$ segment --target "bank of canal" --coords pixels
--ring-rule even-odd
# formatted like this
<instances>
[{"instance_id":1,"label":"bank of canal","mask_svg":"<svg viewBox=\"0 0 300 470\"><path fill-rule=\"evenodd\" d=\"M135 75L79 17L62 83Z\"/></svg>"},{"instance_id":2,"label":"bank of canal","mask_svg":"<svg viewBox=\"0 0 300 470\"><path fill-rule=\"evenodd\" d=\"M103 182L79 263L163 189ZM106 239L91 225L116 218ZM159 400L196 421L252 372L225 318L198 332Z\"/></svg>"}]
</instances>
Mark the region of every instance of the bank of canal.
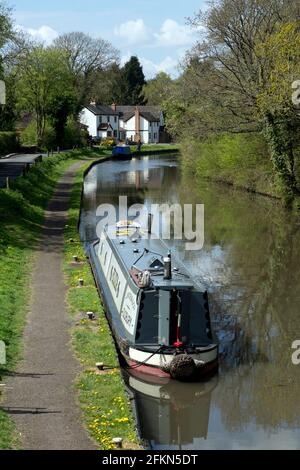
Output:
<instances>
[{"instance_id":1,"label":"bank of canal","mask_svg":"<svg viewBox=\"0 0 300 470\"><path fill-rule=\"evenodd\" d=\"M97 207L104 203L112 204L117 208L120 195L128 195L128 207L138 202L147 206L157 203L205 204L205 244L201 251L187 252L182 240L170 240L170 247L184 263L195 278L206 284L209 291L212 321L220 342L220 370L217 376L197 384L181 384L174 381L156 384L137 373L124 373L126 382L133 395L141 437L156 449L280 449L298 449L300 440L300 400L298 391L300 383L300 366L292 365L292 342L300 337L299 307L300 303L299 267L300 233L299 217L282 208L271 199L242 192L206 181L194 181L190 176L186 179L181 173L176 156L169 155L160 158L151 156L127 161L109 162L94 166L85 178L80 231L82 240L95 239L95 228L99 219L95 216Z\"/></svg>"},{"instance_id":2,"label":"bank of canal","mask_svg":"<svg viewBox=\"0 0 300 470\"><path fill-rule=\"evenodd\" d=\"M1 233L0 274L1 278L0 289L1 299L0 336L7 346L7 363L0 371L1 383L5 381L13 390L7 389L6 406L0 409L0 449L25 448L92 448L87 439L85 445L79 431L76 439L76 430L80 428L84 431L84 422L78 423L76 405L71 405L76 394L63 385L54 390L51 397L42 384L57 377L57 371L47 370L47 360L43 362L43 366L37 367L40 358L34 359L34 349L43 346L42 330L44 325L37 325L33 320L26 328L25 340L26 346L24 361L18 366L19 361L23 354L22 347L22 334L26 321L26 317L31 309L29 319L32 320L33 305L30 300L32 274L44 219L44 210L52 196L58 180L70 165L76 162L81 166L85 161L101 157L101 153L88 150L62 154L37 165L23 178L18 179L11 190L1 190L0 198L1 214L0 227ZM69 296L71 312L76 312L70 326L66 318L58 318L63 325L56 325L64 330L58 333L66 339L63 346L69 358L68 345L68 330L72 325L73 344L83 367L83 374L78 380L79 396L90 433L100 448L112 448L111 440L107 430L108 425L112 430L112 438L118 433L125 439L125 447L137 447L135 429L119 370L112 370L106 378L95 373L95 363L99 357L100 348L105 361L114 360L114 349L109 332L104 323L100 325L96 322L89 328L82 313L92 308L100 313L99 297L93 295L92 278L89 285L87 264L77 263L75 267L70 265L67 237L65 266L66 278L70 284ZM72 195L68 230L74 232L74 240L71 251L80 245L76 230L83 170L80 169ZM59 235L56 225L61 212L58 207L58 213L52 213L54 218L44 230L51 232L53 243L44 247L47 255L59 258L59 243L53 239ZM31 399L27 387L22 395L22 383L30 380L44 407L38 411L25 406L26 402ZM54 366L68 382L74 371L74 363L63 359ZM42 431L48 431L50 416L57 430L53 435L47 432L48 438L43 440L43 432L38 435L38 423L33 421L47 420ZM85 287L79 291L71 282L78 274L86 279ZM55 333L49 343L49 354L56 354ZM66 204L67 189L61 186L58 199ZM64 433L63 422L67 423L66 415L73 419L68 432ZM51 298L40 298L40 310L45 305L51 303ZM112 409L117 410L118 416L110 423ZM40 268L44 274L48 276L48 267L44 264ZM68 436L73 433L73 442L68 444ZM49 357L49 369L56 357ZM43 353L43 347L40 355L47 357L47 348ZM99 395L101 396L101 410L97 402ZM75 309L80 305L84 310L79 312ZM55 332L55 318L51 318L53 326ZM20 440L20 425L24 434ZM17 428L15 426L13 416L16 416ZM79 342L84 339L84 348ZM101 434L96 430L101 425ZM70 406L64 407L64 403L70 403ZM50 295L55 300L55 292ZM52 411L54 404L58 408ZM29 345L27 340L32 335ZM99 343L99 332L102 339ZM46 374L42 373L45 366Z\"/></svg>"}]
</instances>

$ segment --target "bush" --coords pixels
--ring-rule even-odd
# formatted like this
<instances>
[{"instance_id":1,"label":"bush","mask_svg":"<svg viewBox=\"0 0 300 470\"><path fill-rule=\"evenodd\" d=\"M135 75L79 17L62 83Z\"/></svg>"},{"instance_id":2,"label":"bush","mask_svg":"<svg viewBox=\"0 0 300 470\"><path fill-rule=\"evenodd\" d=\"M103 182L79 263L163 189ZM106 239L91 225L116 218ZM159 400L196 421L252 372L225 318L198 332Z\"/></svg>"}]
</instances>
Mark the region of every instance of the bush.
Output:
<instances>
[{"instance_id":1,"label":"bush","mask_svg":"<svg viewBox=\"0 0 300 470\"><path fill-rule=\"evenodd\" d=\"M111 148L115 145L115 141L114 138L110 137L106 137L108 138L103 139L101 143L101 146Z\"/></svg>"},{"instance_id":2,"label":"bush","mask_svg":"<svg viewBox=\"0 0 300 470\"><path fill-rule=\"evenodd\" d=\"M29 124L25 130L22 133L20 137L20 142L23 147L35 147L37 144L37 139L36 124L34 120L29 123ZM48 150L55 149L56 145L55 140L55 132L52 126L48 122L45 129L44 136L42 144L42 150Z\"/></svg>"},{"instance_id":3,"label":"bush","mask_svg":"<svg viewBox=\"0 0 300 470\"><path fill-rule=\"evenodd\" d=\"M18 145L17 134L14 132L0 132L0 155L6 155L10 153L12 153L18 150Z\"/></svg>"},{"instance_id":4,"label":"bush","mask_svg":"<svg viewBox=\"0 0 300 470\"><path fill-rule=\"evenodd\" d=\"M272 166L266 143L261 134L238 134L232 135L226 134L219 136L212 136L203 141L197 141L189 139L183 142L182 161L184 169L190 171L198 177L202 177L224 182L250 190L269 194L278 195L278 187L272 175Z\"/></svg>"},{"instance_id":5,"label":"bush","mask_svg":"<svg viewBox=\"0 0 300 470\"><path fill-rule=\"evenodd\" d=\"M87 146L89 136L88 132L80 127L79 123L75 121L72 119L68 119L68 121L65 127L64 138L64 146L66 149L70 149L76 147L80 147Z\"/></svg>"}]
</instances>

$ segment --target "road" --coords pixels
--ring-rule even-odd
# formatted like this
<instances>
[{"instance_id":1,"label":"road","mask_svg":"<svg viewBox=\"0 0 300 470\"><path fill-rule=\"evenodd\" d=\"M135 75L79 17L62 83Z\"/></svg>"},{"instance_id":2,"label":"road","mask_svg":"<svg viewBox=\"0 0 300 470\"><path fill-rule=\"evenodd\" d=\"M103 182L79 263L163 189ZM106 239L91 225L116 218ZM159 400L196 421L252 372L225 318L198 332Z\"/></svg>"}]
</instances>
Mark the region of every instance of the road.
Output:
<instances>
[{"instance_id":1,"label":"road","mask_svg":"<svg viewBox=\"0 0 300 470\"><path fill-rule=\"evenodd\" d=\"M4 158L0 159L0 188L6 186L6 178L14 179L22 175L25 170L26 172L26 167L27 167L35 163L41 156L41 154L18 154L12 156L8 158Z\"/></svg>"}]
</instances>

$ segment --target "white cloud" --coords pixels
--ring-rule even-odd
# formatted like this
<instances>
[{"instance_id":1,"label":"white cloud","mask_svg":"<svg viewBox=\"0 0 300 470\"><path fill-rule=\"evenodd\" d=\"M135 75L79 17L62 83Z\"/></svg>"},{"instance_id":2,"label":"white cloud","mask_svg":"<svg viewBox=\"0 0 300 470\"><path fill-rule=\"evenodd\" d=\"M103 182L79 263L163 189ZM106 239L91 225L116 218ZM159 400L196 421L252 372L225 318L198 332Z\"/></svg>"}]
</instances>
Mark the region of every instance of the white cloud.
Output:
<instances>
[{"instance_id":1,"label":"white cloud","mask_svg":"<svg viewBox=\"0 0 300 470\"><path fill-rule=\"evenodd\" d=\"M138 19L136 20L131 20L124 23L114 29L114 34L120 38L125 40L126 44L130 45L144 43L148 42L151 38L151 32L146 26L142 19Z\"/></svg>"},{"instance_id":2,"label":"white cloud","mask_svg":"<svg viewBox=\"0 0 300 470\"><path fill-rule=\"evenodd\" d=\"M18 26L19 29L27 33L31 36L36 40L41 41L48 45L52 43L54 39L55 39L59 36L58 32L49 26L45 25L44 25L37 29L30 28L26 28L22 26Z\"/></svg>"},{"instance_id":3,"label":"white cloud","mask_svg":"<svg viewBox=\"0 0 300 470\"><path fill-rule=\"evenodd\" d=\"M162 24L158 32L155 32L146 26L143 19L139 19L135 20L131 20L123 23L114 29L114 34L120 39L125 40L126 45L145 45L157 47L173 47L186 46L192 44L195 38L195 31L184 25L182 25L171 19L166 19Z\"/></svg>"},{"instance_id":4,"label":"white cloud","mask_svg":"<svg viewBox=\"0 0 300 470\"><path fill-rule=\"evenodd\" d=\"M140 60L143 67L144 72L147 79L154 77L157 73L162 72L162 71L171 75L171 76L175 76L177 73L176 69L178 65L178 61L170 56L166 56L160 63L156 63L150 60L145 58L141 58Z\"/></svg>"},{"instance_id":5,"label":"white cloud","mask_svg":"<svg viewBox=\"0 0 300 470\"><path fill-rule=\"evenodd\" d=\"M160 29L159 33L156 33L155 36L157 41L157 45L162 46L180 46L187 45L192 43L194 39L194 32L188 27L184 25L181 25L175 21L171 19L165 20Z\"/></svg>"}]
</instances>

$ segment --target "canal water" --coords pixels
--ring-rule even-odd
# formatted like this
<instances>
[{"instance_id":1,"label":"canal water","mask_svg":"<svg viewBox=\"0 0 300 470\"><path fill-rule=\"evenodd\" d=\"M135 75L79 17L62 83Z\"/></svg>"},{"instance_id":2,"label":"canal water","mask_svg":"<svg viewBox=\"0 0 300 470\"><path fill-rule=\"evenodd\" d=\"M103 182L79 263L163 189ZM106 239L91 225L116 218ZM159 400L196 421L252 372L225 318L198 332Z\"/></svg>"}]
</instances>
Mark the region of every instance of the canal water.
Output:
<instances>
[{"instance_id":1,"label":"canal water","mask_svg":"<svg viewBox=\"0 0 300 470\"><path fill-rule=\"evenodd\" d=\"M172 381L160 384L150 382L137 373L129 375L124 373L125 379L133 395L141 436L154 449L300 449L300 366L293 365L291 344L300 337L300 219L293 216L270 199L241 192L213 183L195 181L182 174L175 155L160 157L147 157L125 161L106 162L93 167L85 179L80 233L83 241L92 241L96 236L96 209L100 204L109 203L117 206L120 195L128 195L128 204L143 203L148 207L155 203L205 204L205 244L201 251L185 251L185 240L170 243L172 248L196 278L206 285L209 292L212 322L220 343L220 369L217 375L200 383L189 384Z\"/></svg>"}]
</instances>

